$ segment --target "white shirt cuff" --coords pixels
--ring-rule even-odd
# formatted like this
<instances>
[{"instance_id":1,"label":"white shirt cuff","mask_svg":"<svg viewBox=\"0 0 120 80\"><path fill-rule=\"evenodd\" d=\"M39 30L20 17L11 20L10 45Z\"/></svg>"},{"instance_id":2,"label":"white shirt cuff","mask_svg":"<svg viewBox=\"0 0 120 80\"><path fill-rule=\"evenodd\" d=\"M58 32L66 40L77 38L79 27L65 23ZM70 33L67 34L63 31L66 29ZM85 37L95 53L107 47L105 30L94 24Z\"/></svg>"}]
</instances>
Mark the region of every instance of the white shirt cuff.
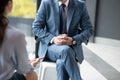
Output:
<instances>
[{"instance_id":1,"label":"white shirt cuff","mask_svg":"<svg viewBox=\"0 0 120 80\"><path fill-rule=\"evenodd\" d=\"M50 42L52 45L53 43L53 41L55 37L53 37Z\"/></svg>"}]
</instances>

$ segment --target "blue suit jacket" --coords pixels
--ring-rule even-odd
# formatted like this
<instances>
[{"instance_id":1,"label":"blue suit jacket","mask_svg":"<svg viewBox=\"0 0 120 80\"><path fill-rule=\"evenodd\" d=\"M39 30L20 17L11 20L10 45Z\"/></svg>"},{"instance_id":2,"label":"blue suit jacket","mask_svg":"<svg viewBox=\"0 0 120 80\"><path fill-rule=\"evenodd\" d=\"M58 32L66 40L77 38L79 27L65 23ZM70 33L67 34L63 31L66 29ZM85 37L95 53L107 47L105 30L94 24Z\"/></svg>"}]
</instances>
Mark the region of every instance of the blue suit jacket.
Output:
<instances>
[{"instance_id":1,"label":"blue suit jacket","mask_svg":"<svg viewBox=\"0 0 120 80\"><path fill-rule=\"evenodd\" d=\"M49 44L52 38L59 35L59 27L60 23L59 14L59 7L58 0L42 0L41 4L35 19L33 25L32 29L33 33L37 36L39 41L40 41L39 50L39 55L40 57L44 57L47 51L47 49L50 45ZM93 31L89 16L87 11L86 8L85 4L79 0L70 0L69 3L68 7L67 24L67 30L68 36L72 37L76 40L77 44L73 46L75 52L77 56L79 62L81 63L83 59L83 53L81 43L89 39L92 34ZM81 31L82 29L81 33L78 33L78 28L80 27Z\"/></svg>"}]
</instances>

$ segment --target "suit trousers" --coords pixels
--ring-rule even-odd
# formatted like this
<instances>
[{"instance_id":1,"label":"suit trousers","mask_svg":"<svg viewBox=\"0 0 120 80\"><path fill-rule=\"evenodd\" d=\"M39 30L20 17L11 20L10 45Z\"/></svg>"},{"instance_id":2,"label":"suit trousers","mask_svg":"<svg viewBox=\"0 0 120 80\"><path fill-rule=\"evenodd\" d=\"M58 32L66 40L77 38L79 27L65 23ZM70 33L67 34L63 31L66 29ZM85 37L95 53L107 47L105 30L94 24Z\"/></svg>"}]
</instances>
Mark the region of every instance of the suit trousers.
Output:
<instances>
[{"instance_id":1,"label":"suit trousers","mask_svg":"<svg viewBox=\"0 0 120 80\"><path fill-rule=\"evenodd\" d=\"M82 80L80 74L79 68L75 59L75 53L71 47L66 45L60 45L52 44L52 45L48 47L48 50L46 55L45 58L50 59L48 60L56 62L56 63L57 68L56 66L57 73L57 80L69 80L69 78L72 80Z\"/></svg>"}]
</instances>

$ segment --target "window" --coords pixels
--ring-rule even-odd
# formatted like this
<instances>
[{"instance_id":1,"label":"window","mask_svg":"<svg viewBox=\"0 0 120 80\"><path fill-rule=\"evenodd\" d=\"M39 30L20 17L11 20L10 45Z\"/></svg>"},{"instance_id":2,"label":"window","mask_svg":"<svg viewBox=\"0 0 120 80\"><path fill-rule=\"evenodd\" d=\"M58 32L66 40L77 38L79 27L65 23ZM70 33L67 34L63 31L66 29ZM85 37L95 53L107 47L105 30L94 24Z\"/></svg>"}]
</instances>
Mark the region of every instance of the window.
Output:
<instances>
[{"instance_id":1,"label":"window","mask_svg":"<svg viewBox=\"0 0 120 80\"><path fill-rule=\"evenodd\" d=\"M9 16L9 18L10 26L14 27L18 29L25 34L27 43L27 50L29 54L29 58L32 59L30 58L34 58L35 47L35 43L34 36L32 36L32 32L31 30L33 21L36 14L36 0L13 0L13 9Z\"/></svg>"},{"instance_id":2,"label":"window","mask_svg":"<svg viewBox=\"0 0 120 80\"><path fill-rule=\"evenodd\" d=\"M15 17L29 18L34 18L36 13L36 0L13 0L13 10L10 15L10 16Z\"/></svg>"}]
</instances>

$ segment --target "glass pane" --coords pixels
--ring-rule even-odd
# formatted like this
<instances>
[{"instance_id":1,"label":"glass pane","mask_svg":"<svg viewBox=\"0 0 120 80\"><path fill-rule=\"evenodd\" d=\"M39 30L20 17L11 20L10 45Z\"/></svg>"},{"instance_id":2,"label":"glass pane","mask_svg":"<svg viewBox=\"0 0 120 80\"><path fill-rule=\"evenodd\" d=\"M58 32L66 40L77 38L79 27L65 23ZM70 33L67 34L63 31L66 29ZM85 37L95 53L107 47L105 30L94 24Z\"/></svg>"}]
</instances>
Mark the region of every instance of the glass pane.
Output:
<instances>
[{"instance_id":1,"label":"glass pane","mask_svg":"<svg viewBox=\"0 0 120 80\"><path fill-rule=\"evenodd\" d=\"M10 16L14 17L18 17L29 18L34 18L36 13L36 0L13 0L13 10L10 15Z\"/></svg>"},{"instance_id":2,"label":"glass pane","mask_svg":"<svg viewBox=\"0 0 120 80\"><path fill-rule=\"evenodd\" d=\"M13 0L13 9L9 16L10 21L10 25L19 29L27 36L32 36L32 34L31 29L34 18L36 14L36 0Z\"/></svg>"},{"instance_id":3,"label":"glass pane","mask_svg":"<svg viewBox=\"0 0 120 80\"><path fill-rule=\"evenodd\" d=\"M10 26L14 27L18 29L25 34L27 43L27 50L29 54L29 58L32 59L30 58L34 58L35 46L35 42L33 34L32 36L32 32L31 28L32 30L32 25L34 18L36 14L36 0L13 0L13 9L9 16L9 18Z\"/></svg>"}]
</instances>

